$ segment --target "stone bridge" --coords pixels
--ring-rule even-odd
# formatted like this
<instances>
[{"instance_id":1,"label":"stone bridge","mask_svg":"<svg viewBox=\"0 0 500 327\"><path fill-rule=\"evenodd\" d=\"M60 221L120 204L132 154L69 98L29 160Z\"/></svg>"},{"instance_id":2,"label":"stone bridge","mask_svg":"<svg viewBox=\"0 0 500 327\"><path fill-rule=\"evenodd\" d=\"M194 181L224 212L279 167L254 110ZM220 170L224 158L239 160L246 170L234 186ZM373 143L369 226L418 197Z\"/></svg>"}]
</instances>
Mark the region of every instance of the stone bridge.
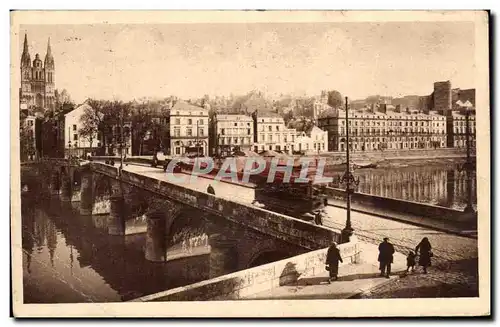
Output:
<instances>
[{"instance_id":1,"label":"stone bridge","mask_svg":"<svg viewBox=\"0 0 500 327\"><path fill-rule=\"evenodd\" d=\"M91 162L81 166L79 162L69 162L65 160L48 160L36 165L42 176L49 181L51 195L59 194L61 201L79 202L80 214L84 216L108 215L107 221L108 233L112 235L126 235L142 231L138 227L143 222L143 231L147 232L145 254L147 260L160 262L171 260L180 256L210 254L210 276L216 276L238 270L244 269L310 251L327 247L333 241L340 242L340 232L253 206L184 187L173 182L168 182L126 170L119 171L118 167L96 162Z\"/></svg>"}]
</instances>

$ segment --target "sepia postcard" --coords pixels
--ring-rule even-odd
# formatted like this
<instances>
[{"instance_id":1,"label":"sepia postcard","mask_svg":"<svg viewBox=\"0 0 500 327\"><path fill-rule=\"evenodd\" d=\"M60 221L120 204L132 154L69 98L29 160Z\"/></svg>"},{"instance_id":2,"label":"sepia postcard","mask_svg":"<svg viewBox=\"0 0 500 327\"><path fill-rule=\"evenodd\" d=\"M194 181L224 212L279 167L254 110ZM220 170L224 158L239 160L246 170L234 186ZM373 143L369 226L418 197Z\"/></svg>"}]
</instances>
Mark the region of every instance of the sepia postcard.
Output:
<instances>
[{"instance_id":1,"label":"sepia postcard","mask_svg":"<svg viewBox=\"0 0 500 327\"><path fill-rule=\"evenodd\" d=\"M11 11L11 229L13 315L17 317L427 317L491 316L490 195L489 12L479 11Z\"/></svg>"}]
</instances>

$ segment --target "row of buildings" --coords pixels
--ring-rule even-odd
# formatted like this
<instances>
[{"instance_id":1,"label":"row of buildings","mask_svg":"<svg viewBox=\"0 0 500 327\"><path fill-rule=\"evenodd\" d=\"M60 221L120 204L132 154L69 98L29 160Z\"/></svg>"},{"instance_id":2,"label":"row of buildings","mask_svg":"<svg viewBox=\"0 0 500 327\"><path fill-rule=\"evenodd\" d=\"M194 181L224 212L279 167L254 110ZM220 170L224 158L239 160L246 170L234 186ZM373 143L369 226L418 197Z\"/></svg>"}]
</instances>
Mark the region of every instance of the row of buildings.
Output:
<instances>
[{"instance_id":1,"label":"row of buildings","mask_svg":"<svg viewBox=\"0 0 500 327\"><path fill-rule=\"evenodd\" d=\"M307 131L298 131L286 127L284 119L276 113L256 111L249 115L241 114L215 114L209 119L209 109L190 104L179 100L172 108L169 115L170 147L167 151L171 156L180 156L191 153L200 155L225 156L230 154L237 150L260 152L268 150L291 154L296 153L318 153L327 151L327 132L315 127Z\"/></svg>"},{"instance_id":2,"label":"row of buildings","mask_svg":"<svg viewBox=\"0 0 500 327\"><path fill-rule=\"evenodd\" d=\"M469 126L470 145L475 148L475 115L470 102L460 103L460 109L450 111L445 114L435 111L424 112L407 110L403 111L399 107L394 110L388 109L386 105L380 105L374 111L358 110L349 110L348 125L346 125L345 109L332 109L328 114L317 119L317 123L302 131L287 127L283 118L276 113L256 111L250 114L216 114L210 115L207 107L198 106L179 100L164 114L161 122L167 129L167 140L163 147L164 153L173 156L197 155L202 156L227 156L238 150L244 151L250 150L258 153L269 150L289 154L315 154L329 152L342 152L346 150L346 134L349 129L351 151L382 151L443 148L447 147L466 148L467 126ZM62 156L73 155L123 153L128 156L135 154L131 122L124 122L122 135L120 126L112 126L104 143L102 134L84 135L80 132L83 126L81 117L89 105L84 103L71 111L60 114L48 125L42 121L40 125L44 131L40 145L45 155L50 148L53 155ZM35 130L38 126L34 117L29 116L25 121L36 135Z\"/></svg>"}]
</instances>

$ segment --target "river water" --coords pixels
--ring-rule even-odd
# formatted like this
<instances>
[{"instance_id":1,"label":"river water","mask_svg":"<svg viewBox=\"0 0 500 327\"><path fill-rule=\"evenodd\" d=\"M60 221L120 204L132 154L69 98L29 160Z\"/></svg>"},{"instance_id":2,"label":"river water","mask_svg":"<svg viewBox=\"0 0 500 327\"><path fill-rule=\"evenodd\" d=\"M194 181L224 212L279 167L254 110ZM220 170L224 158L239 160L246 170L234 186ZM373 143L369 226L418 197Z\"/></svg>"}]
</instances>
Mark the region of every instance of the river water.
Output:
<instances>
[{"instance_id":1,"label":"river water","mask_svg":"<svg viewBox=\"0 0 500 327\"><path fill-rule=\"evenodd\" d=\"M443 159L438 161L410 161L392 162L385 166L375 168L363 169L355 169L354 174L355 178L359 178L358 192L436 205L462 210L464 209L467 203L467 174L464 170L459 170L457 166L464 162L453 159ZM476 174L474 170L472 173L472 202L475 207L477 202L476 183Z\"/></svg>"},{"instance_id":2,"label":"river water","mask_svg":"<svg viewBox=\"0 0 500 327\"><path fill-rule=\"evenodd\" d=\"M126 301L142 296L197 282L209 278L209 257L205 255L175 260L164 263L155 263L147 261L144 256L145 234L140 234L123 237L108 235L106 222L107 216L80 216L75 204L63 203L56 198L42 205L23 201L22 208L22 234L24 303L120 302Z\"/></svg>"}]
</instances>

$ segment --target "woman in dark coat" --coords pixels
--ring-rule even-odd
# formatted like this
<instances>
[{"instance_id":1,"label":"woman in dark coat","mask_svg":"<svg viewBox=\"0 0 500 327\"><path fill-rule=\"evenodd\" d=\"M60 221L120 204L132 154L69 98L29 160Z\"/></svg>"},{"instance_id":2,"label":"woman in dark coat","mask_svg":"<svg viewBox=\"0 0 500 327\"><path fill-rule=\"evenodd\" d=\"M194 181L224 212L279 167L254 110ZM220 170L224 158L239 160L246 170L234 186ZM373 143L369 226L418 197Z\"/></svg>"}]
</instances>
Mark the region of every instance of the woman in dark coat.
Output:
<instances>
[{"instance_id":1,"label":"woman in dark coat","mask_svg":"<svg viewBox=\"0 0 500 327\"><path fill-rule=\"evenodd\" d=\"M427 274L427 267L431 266L431 260L432 254L431 250L432 248L430 243L427 237L424 237L415 249L415 251L416 255L420 250L419 261L419 265L423 267L424 273Z\"/></svg>"},{"instance_id":2,"label":"woman in dark coat","mask_svg":"<svg viewBox=\"0 0 500 327\"><path fill-rule=\"evenodd\" d=\"M326 260L327 270L329 270L329 277L328 281L329 283L333 280L337 280L338 278L338 272L339 262L343 262L338 248L336 243L333 243L329 248L327 252Z\"/></svg>"}]
</instances>

